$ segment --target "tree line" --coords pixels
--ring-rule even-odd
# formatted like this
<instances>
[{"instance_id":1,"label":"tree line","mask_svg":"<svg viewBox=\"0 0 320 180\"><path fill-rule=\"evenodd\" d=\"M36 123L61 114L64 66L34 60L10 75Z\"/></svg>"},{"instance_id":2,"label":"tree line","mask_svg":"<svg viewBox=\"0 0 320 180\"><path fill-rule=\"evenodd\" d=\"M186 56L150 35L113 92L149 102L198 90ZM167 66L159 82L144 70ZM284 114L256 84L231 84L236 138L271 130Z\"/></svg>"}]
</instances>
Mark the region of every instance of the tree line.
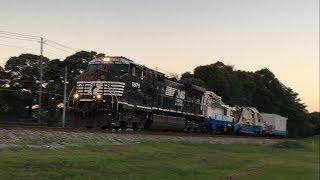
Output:
<instances>
[{"instance_id":1,"label":"tree line","mask_svg":"<svg viewBox=\"0 0 320 180\"><path fill-rule=\"evenodd\" d=\"M31 54L22 54L18 56L9 58L4 67L0 67L0 120L7 121L11 121L37 119L39 115L38 108L34 105L38 104L38 93L40 69L39 56ZM61 104L63 101L64 73L64 68L68 66L68 94L70 93L76 82L77 77L85 70L86 70L88 62L92 60L98 53L95 52L80 51L68 57L62 61L58 59L50 60L44 56L43 61L43 93L42 104L41 123L51 126L59 126L61 122L61 115L62 109Z\"/></svg>"},{"instance_id":2,"label":"tree line","mask_svg":"<svg viewBox=\"0 0 320 180\"><path fill-rule=\"evenodd\" d=\"M180 81L187 84L195 84L206 88L216 93L223 98L224 102L233 106L250 106L255 107L261 112L278 114L288 118L288 125L289 135L293 137L302 137L320 133L320 127L319 112L308 113L305 106L298 97L298 94L291 89L282 84L269 69L264 69L254 72L235 70L232 66L226 65L221 62L217 62L213 64L196 67L193 72L187 72L182 74ZM13 121L19 119L35 119L39 115L36 107L38 94L40 67L39 56L31 54L22 54L18 56L9 58L4 67L0 67L0 122L2 118L8 121ZM88 62L92 60L99 53L95 52L80 51L62 60L56 59L50 60L44 56L43 61L44 77L42 86L44 90L42 104L43 111L41 115L43 123L53 126L57 126L61 121L61 104L63 100L64 67L68 66L68 93L73 88L80 73L86 70Z\"/></svg>"}]
</instances>

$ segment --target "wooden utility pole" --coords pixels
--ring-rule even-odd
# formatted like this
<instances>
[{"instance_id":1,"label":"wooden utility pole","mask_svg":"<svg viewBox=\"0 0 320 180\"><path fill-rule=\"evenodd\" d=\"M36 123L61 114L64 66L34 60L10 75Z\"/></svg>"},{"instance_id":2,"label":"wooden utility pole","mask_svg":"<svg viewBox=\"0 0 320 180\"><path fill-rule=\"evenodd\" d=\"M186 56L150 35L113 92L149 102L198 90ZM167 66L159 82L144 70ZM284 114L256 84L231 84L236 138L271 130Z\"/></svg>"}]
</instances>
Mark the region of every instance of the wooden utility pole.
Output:
<instances>
[{"instance_id":1,"label":"wooden utility pole","mask_svg":"<svg viewBox=\"0 0 320 180\"><path fill-rule=\"evenodd\" d=\"M40 78L39 87L38 104L39 115L38 118L38 123L41 124L42 108L42 93L43 77L43 45L44 41L42 37L40 39Z\"/></svg>"},{"instance_id":2,"label":"wooden utility pole","mask_svg":"<svg viewBox=\"0 0 320 180\"><path fill-rule=\"evenodd\" d=\"M67 101L67 70L68 70L66 65L65 69L64 78L64 95L63 104L63 108L62 123L62 127L65 127L66 109Z\"/></svg>"}]
</instances>

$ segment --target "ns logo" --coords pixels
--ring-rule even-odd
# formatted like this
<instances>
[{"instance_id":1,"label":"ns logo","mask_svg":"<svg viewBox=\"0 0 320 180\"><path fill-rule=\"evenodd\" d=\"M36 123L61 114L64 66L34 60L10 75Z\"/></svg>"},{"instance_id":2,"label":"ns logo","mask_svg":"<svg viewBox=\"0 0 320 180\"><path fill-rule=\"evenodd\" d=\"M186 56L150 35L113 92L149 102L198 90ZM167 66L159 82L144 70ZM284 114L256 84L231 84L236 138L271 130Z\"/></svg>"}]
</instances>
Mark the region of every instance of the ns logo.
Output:
<instances>
[{"instance_id":1,"label":"ns logo","mask_svg":"<svg viewBox=\"0 0 320 180\"><path fill-rule=\"evenodd\" d=\"M168 86L167 85L165 95L172 97L175 97L175 105L178 106L183 106L183 101L185 98L185 91L183 90L178 89Z\"/></svg>"},{"instance_id":2,"label":"ns logo","mask_svg":"<svg viewBox=\"0 0 320 180\"><path fill-rule=\"evenodd\" d=\"M92 95L96 95L102 87L102 84L100 83L91 83L91 84L88 94Z\"/></svg>"},{"instance_id":3,"label":"ns logo","mask_svg":"<svg viewBox=\"0 0 320 180\"><path fill-rule=\"evenodd\" d=\"M132 82L132 87L135 88L140 89L140 83L134 82Z\"/></svg>"}]
</instances>

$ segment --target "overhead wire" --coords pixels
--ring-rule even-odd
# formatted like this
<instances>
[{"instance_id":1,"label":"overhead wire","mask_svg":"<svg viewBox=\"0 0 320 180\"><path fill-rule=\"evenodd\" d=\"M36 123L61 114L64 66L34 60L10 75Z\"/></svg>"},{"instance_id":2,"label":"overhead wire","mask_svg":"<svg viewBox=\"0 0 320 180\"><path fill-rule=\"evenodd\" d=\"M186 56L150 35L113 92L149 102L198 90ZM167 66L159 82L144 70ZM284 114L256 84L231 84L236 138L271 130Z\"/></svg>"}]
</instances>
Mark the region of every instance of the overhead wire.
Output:
<instances>
[{"instance_id":1,"label":"overhead wire","mask_svg":"<svg viewBox=\"0 0 320 180\"><path fill-rule=\"evenodd\" d=\"M8 44L4 44L0 43L1 46L4 46L16 48L25 49L38 51L38 49L34 48L30 48L23 46L17 46Z\"/></svg>"},{"instance_id":2,"label":"overhead wire","mask_svg":"<svg viewBox=\"0 0 320 180\"><path fill-rule=\"evenodd\" d=\"M51 54L58 54L64 56L66 56L67 55L59 52L69 53L71 54L76 52L77 50L73 48L60 43L46 38L43 39L45 40L44 44L51 48L52 48L53 51L49 50L51 51L45 50ZM37 42L39 43L40 36L31 35L22 33L17 33L6 31L0 30L0 39L2 38L16 40L28 41ZM0 45L3 46L18 48L22 49L33 50L39 50L23 46L16 46L14 45L1 43Z\"/></svg>"},{"instance_id":3,"label":"overhead wire","mask_svg":"<svg viewBox=\"0 0 320 180\"><path fill-rule=\"evenodd\" d=\"M22 37L9 36L5 35L1 35L0 38L11 39L21 40L26 41L31 41L35 42L39 41L39 39L35 39Z\"/></svg>"},{"instance_id":4,"label":"overhead wire","mask_svg":"<svg viewBox=\"0 0 320 180\"><path fill-rule=\"evenodd\" d=\"M57 45L65 48L73 51L79 51L75 49L70 47L57 42L49 39L45 39L46 41L50 43L50 42Z\"/></svg>"},{"instance_id":5,"label":"overhead wire","mask_svg":"<svg viewBox=\"0 0 320 180\"><path fill-rule=\"evenodd\" d=\"M49 44L46 42L43 43L48 46L59 50L67 53L74 53L74 52L67 50L64 49L51 44Z\"/></svg>"},{"instance_id":6,"label":"overhead wire","mask_svg":"<svg viewBox=\"0 0 320 180\"><path fill-rule=\"evenodd\" d=\"M33 38L40 38L40 36L28 35L29 34L18 33L6 31L0 30L0 33L5 34L13 35L20 36L28 37Z\"/></svg>"},{"instance_id":7,"label":"overhead wire","mask_svg":"<svg viewBox=\"0 0 320 180\"><path fill-rule=\"evenodd\" d=\"M39 37L33 37L21 35L6 33L0 32L1 35L11 36L15 37L24 38L33 39L37 40L41 38Z\"/></svg>"}]
</instances>

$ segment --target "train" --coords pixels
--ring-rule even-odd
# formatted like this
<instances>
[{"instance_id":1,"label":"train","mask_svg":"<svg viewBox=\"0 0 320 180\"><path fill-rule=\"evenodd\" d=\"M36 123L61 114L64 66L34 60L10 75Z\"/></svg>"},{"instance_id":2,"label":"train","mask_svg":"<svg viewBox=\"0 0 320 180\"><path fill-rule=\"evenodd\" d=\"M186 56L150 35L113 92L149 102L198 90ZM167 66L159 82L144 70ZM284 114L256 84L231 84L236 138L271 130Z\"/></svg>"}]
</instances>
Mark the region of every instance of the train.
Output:
<instances>
[{"instance_id":1,"label":"train","mask_svg":"<svg viewBox=\"0 0 320 180\"><path fill-rule=\"evenodd\" d=\"M88 67L86 71L82 72L77 79L76 85L71 91L68 102L68 107L73 115L71 126L76 127L84 127L102 128L120 130L132 129L134 131L147 129L152 130L159 130L189 132L206 133L241 134L274 135L279 135L284 136L287 134L286 127L286 118L276 115L265 115L258 112L255 108L247 107L232 107L224 103L221 98L213 92L199 86L180 82L174 78L170 78L161 72L136 63L132 60L121 56L107 56L104 55L96 57L88 63ZM279 130L278 124L282 124Z\"/></svg>"}]
</instances>

